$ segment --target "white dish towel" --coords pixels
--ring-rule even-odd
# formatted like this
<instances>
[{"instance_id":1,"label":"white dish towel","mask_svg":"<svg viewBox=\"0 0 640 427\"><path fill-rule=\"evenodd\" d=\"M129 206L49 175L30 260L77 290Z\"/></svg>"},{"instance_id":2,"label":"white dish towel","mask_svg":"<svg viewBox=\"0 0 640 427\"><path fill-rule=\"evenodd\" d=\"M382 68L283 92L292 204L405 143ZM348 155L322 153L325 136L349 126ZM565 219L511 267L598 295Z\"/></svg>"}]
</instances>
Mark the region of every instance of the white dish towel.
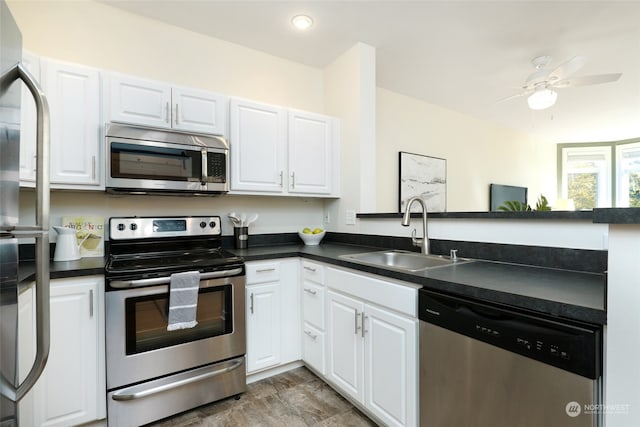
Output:
<instances>
[{"instance_id":1,"label":"white dish towel","mask_svg":"<svg viewBox=\"0 0 640 427\"><path fill-rule=\"evenodd\" d=\"M171 275L169 300L168 331L191 328L197 325L196 316L200 275L199 271L191 271L189 272L175 273Z\"/></svg>"}]
</instances>

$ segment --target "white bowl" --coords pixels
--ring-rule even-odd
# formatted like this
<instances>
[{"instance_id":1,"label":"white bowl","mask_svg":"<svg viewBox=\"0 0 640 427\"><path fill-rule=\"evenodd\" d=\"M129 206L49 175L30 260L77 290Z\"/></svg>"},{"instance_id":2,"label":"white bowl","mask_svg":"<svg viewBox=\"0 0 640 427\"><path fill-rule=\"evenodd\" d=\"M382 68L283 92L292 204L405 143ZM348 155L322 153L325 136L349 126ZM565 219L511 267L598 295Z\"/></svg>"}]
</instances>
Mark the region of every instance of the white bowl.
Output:
<instances>
[{"instance_id":1,"label":"white bowl","mask_svg":"<svg viewBox=\"0 0 640 427\"><path fill-rule=\"evenodd\" d=\"M322 240L326 233L326 230L324 230L320 233L316 234L306 234L299 231L298 234L305 244L306 245L319 245L320 241Z\"/></svg>"}]
</instances>

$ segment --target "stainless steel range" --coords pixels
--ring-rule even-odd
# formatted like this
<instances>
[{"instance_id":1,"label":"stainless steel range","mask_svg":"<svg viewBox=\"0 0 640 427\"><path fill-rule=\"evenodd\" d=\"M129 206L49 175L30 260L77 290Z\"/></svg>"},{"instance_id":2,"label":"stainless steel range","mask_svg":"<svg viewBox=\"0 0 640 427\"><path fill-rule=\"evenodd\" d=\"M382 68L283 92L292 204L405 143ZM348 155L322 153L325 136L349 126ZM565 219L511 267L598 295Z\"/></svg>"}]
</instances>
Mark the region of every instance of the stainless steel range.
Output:
<instances>
[{"instance_id":1,"label":"stainless steel range","mask_svg":"<svg viewBox=\"0 0 640 427\"><path fill-rule=\"evenodd\" d=\"M106 273L106 346L108 421L109 426L139 426L246 390L245 355L245 269L243 260L222 249L220 217L110 218L110 245ZM195 275L195 326L182 329L169 330L168 326L173 280L185 271Z\"/></svg>"}]
</instances>

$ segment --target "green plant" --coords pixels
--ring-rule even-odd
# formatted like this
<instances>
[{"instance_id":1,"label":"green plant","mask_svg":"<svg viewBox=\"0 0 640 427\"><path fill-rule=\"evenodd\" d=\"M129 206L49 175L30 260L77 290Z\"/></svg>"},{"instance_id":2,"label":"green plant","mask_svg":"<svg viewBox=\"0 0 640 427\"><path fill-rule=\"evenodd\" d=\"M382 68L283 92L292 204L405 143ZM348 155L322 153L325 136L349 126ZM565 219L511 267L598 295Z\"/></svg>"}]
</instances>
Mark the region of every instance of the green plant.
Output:
<instances>
[{"instance_id":1,"label":"green plant","mask_svg":"<svg viewBox=\"0 0 640 427\"><path fill-rule=\"evenodd\" d=\"M498 207L498 210L503 211L532 211L531 206L525 203L518 201L514 200L512 201L506 201ZM541 194L536 202L535 211L550 211L552 206L549 206L547 198Z\"/></svg>"},{"instance_id":2,"label":"green plant","mask_svg":"<svg viewBox=\"0 0 640 427\"><path fill-rule=\"evenodd\" d=\"M504 204L500 205L497 210L506 211L530 211L532 210L530 206L528 204L517 201L513 200L515 201L505 201Z\"/></svg>"},{"instance_id":3,"label":"green plant","mask_svg":"<svg viewBox=\"0 0 640 427\"><path fill-rule=\"evenodd\" d=\"M551 206L549 206L547 198L543 195L541 194L536 204L536 206L535 210L538 211L549 211L551 210Z\"/></svg>"}]
</instances>

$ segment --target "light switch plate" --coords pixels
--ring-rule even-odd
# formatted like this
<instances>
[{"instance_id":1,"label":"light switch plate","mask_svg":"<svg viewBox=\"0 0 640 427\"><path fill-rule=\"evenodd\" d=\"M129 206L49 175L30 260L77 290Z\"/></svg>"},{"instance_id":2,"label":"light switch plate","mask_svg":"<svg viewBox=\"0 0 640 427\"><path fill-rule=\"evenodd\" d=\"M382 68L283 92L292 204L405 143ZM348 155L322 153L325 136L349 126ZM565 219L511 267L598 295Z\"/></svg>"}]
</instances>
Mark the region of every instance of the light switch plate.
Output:
<instances>
[{"instance_id":1,"label":"light switch plate","mask_svg":"<svg viewBox=\"0 0 640 427\"><path fill-rule=\"evenodd\" d=\"M353 210L346 210L346 217L345 219L346 225L355 225L356 219L356 212Z\"/></svg>"}]
</instances>

